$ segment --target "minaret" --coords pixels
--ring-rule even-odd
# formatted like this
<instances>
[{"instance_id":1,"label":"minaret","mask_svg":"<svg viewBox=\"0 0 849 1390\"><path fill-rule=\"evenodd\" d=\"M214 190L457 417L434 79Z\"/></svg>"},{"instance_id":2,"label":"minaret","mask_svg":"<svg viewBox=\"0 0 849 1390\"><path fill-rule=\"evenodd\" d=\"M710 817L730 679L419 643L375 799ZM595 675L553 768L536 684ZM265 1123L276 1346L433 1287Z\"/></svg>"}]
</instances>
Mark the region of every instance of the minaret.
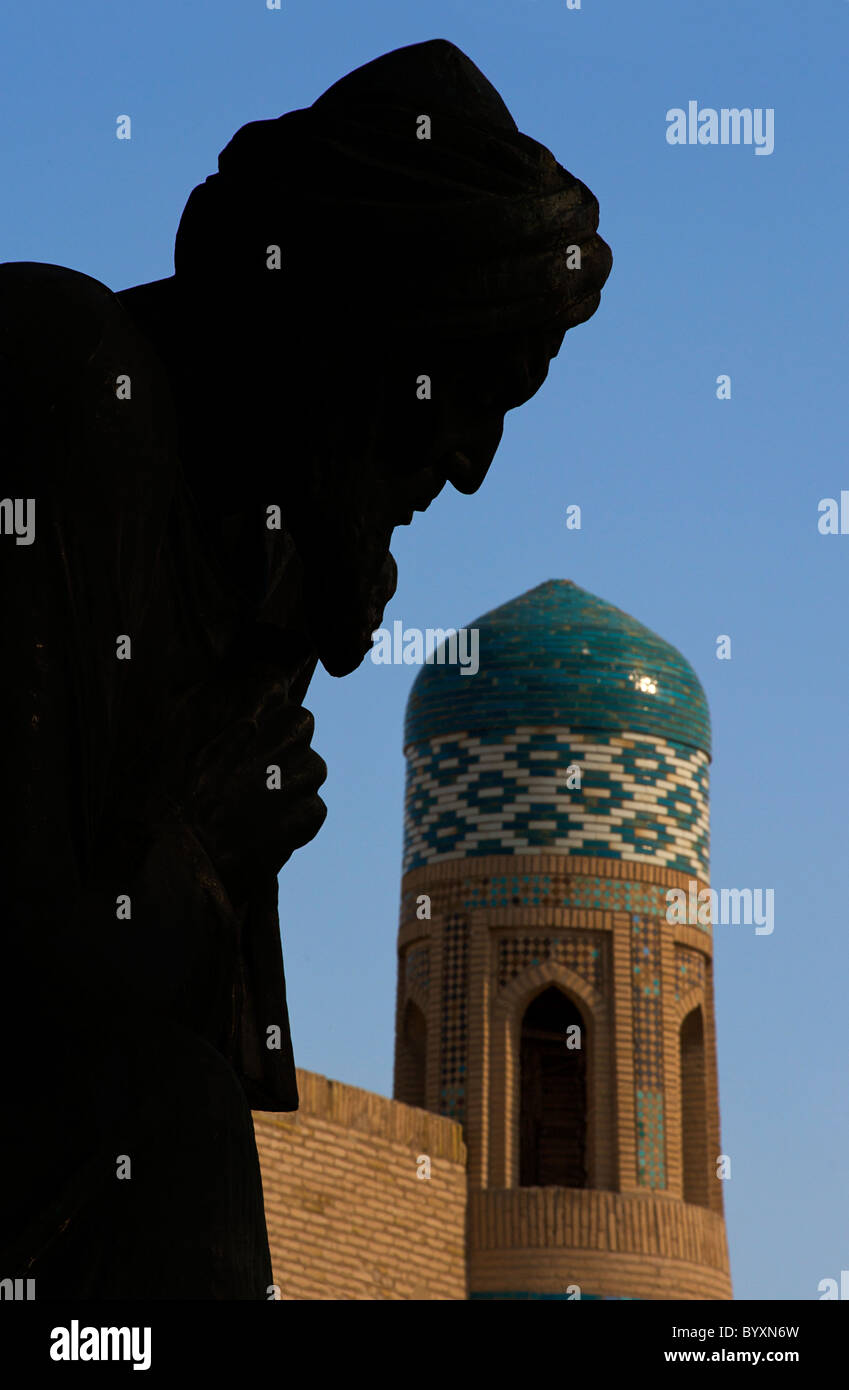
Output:
<instances>
[{"instance_id":1,"label":"minaret","mask_svg":"<svg viewBox=\"0 0 849 1390\"><path fill-rule=\"evenodd\" d=\"M409 696L405 729L407 780L394 1098L462 1121L468 1153L470 1298L730 1299L731 1290L723 1209L710 926L669 924L667 890L708 887L710 723L705 695L695 673L678 651L620 610L567 581L549 581L478 619L479 670L465 673L447 642L422 669Z\"/></svg>"}]
</instances>

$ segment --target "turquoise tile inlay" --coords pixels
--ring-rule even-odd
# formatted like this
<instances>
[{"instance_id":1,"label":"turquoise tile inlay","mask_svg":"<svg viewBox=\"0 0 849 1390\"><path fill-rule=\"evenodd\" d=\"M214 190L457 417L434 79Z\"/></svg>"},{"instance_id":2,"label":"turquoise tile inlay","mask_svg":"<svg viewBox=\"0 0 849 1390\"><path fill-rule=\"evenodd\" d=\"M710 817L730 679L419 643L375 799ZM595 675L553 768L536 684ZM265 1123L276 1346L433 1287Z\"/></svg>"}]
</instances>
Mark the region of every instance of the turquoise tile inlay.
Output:
<instances>
[{"instance_id":1,"label":"turquoise tile inlay","mask_svg":"<svg viewBox=\"0 0 849 1390\"><path fill-rule=\"evenodd\" d=\"M479 630L479 670L472 676L461 675L461 666L435 663L423 666L413 686L406 711L405 746L460 732L479 734L482 743L497 743L504 729L521 725L568 725L576 730L630 731L662 737L710 755L710 720L704 691L690 664L674 647L621 610L568 581L549 580L467 625Z\"/></svg>"},{"instance_id":2,"label":"turquoise tile inlay","mask_svg":"<svg viewBox=\"0 0 849 1390\"><path fill-rule=\"evenodd\" d=\"M654 1189L664 1189L666 1185L665 1171L664 1100L662 1092L636 1089L636 1123L638 1140L637 1161L637 1179L639 1184Z\"/></svg>"}]
</instances>

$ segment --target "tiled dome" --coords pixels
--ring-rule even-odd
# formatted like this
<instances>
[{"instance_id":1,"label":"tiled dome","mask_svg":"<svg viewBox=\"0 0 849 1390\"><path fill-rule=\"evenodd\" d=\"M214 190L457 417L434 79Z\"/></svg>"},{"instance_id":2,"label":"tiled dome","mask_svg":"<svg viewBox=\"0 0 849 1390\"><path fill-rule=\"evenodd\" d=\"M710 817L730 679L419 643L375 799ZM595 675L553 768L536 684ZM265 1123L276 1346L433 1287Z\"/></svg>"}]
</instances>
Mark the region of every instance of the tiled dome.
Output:
<instances>
[{"instance_id":1,"label":"tiled dome","mask_svg":"<svg viewBox=\"0 0 849 1390\"><path fill-rule=\"evenodd\" d=\"M674 647L618 608L566 580L549 580L482 616L469 626L479 629L479 671L465 676L459 664L425 664L413 686L406 710L405 746L454 733L487 734L528 726L567 726L573 730L642 733L710 754L710 718L704 691L690 664Z\"/></svg>"}]
</instances>

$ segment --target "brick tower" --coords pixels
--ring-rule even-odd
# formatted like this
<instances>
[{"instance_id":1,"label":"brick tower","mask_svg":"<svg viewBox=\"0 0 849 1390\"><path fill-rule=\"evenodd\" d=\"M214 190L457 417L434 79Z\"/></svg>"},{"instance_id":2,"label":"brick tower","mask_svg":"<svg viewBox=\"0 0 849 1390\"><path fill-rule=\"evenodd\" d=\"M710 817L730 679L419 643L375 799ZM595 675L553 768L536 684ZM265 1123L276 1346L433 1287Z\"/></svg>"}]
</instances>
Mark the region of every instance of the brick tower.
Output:
<instances>
[{"instance_id":1,"label":"brick tower","mask_svg":"<svg viewBox=\"0 0 849 1390\"><path fill-rule=\"evenodd\" d=\"M708 887L710 719L702 686L682 654L626 614L568 581L549 581L478 619L480 670L470 676L441 649L415 680L405 718L407 779L394 1098L462 1121L468 1153L470 1298L582 1298L729 1299L731 1292L721 1182L715 1175L720 1146L710 927L667 924L667 888Z\"/></svg>"}]
</instances>

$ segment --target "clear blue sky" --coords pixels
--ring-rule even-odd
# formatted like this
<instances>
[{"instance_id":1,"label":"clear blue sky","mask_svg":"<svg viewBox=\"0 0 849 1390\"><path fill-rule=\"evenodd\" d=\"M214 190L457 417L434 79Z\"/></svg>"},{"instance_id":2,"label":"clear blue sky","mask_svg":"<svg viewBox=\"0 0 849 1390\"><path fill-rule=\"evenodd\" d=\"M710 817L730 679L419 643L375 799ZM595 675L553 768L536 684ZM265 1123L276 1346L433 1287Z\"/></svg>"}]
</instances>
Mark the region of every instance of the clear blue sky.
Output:
<instances>
[{"instance_id":1,"label":"clear blue sky","mask_svg":"<svg viewBox=\"0 0 849 1390\"><path fill-rule=\"evenodd\" d=\"M0 259L63 263L118 289L171 273L174 232L185 201L239 125L309 103L349 69L402 44L443 36L461 46L500 90L522 130L541 140L596 193L615 264L597 316L569 334L538 398L509 416L503 444L481 493L469 499L448 491L394 543L401 583L386 616L418 627L461 625L547 578L568 578L622 607L681 648L705 683L714 721L712 880L718 885L775 888L776 931L716 927L717 1007L723 1146L733 1161L725 1199L737 1297L815 1300L819 1281L849 1267L847 1077L847 692L849 628L845 614L849 537L818 535L817 501L849 487L846 453L847 249L849 242L845 95L849 21L847 0L717 0L711 5L592 0L569 12L564 0L429 0L311 0L269 13L261 0L147 0L142 6L46 1L7 8L0 22L2 181ZM390 1095L403 779L402 716L414 670L366 664L342 682L319 673L306 700L318 721L314 744L329 762L326 828L288 864L281 881L281 915L297 1064ZM775 108L775 153L764 158L749 147L670 147L665 112L693 100L704 106ZM565 530L565 507L583 506L583 531ZM715 660L716 635L732 636L732 661ZM115 140L115 118L132 115L133 140ZM732 375L732 400L716 401L718 374Z\"/></svg>"}]
</instances>

